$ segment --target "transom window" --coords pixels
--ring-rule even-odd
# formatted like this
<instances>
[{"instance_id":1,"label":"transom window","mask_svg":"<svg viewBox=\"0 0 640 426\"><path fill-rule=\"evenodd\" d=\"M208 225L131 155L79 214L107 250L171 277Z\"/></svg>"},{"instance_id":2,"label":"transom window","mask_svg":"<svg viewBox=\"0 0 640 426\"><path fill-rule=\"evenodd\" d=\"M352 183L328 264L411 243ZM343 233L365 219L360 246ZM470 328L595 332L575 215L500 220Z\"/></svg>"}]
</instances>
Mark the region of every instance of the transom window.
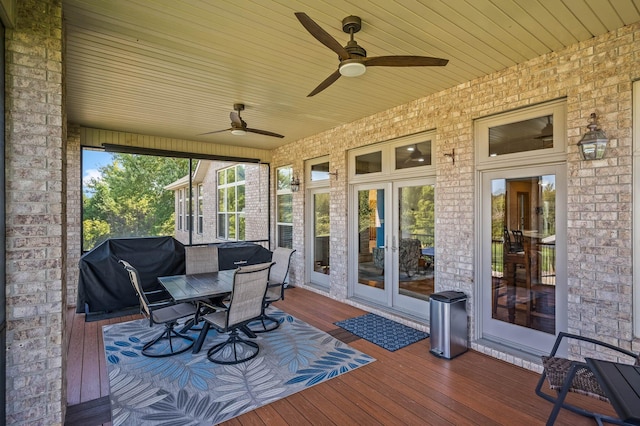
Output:
<instances>
[{"instance_id":1,"label":"transom window","mask_svg":"<svg viewBox=\"0 0 640 426\"><path fill-rule=\"evenodd\" d=\"M475 136L478 143L478 154L477 158L478 166L494 167L500 163L513 163L518 165L538 163L546 161L554 161L566 154L566 100L559 100L494 116L478 119L475 126Z\"/></svg>"},{"instance_id":2,"label":"transom window","mask_svg":"<svg viewBox=\"0 0 640 426\"><path fill-rule=\"evenodd\" d=\"M435 165L432 149L435 132L431 131L396 140L368 146L353 150L349 159L349 171L350 181L367 181L371 179L390 177L408 177L414 175L418 172L430 175L435 173Z\"/></svg>"}]
</instances>

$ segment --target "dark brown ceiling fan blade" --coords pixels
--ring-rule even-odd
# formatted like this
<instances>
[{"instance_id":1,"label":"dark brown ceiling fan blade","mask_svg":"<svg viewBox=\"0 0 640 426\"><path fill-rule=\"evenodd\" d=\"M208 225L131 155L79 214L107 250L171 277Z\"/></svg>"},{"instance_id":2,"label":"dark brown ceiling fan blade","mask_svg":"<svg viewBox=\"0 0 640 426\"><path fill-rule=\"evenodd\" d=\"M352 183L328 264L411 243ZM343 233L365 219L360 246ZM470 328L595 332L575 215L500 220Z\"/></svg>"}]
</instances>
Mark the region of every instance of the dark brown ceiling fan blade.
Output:
<instances>
[{"instance_id":1,"label":"dark brown ceiling fan blade","mask_svg":"<svg viewBox=\"0 0 640 426\"><path fill-rule=\"evenodd\" d=\"M307 97L311 97L322 91L338 80L338 79L341 75L339 70L337 70L332 74L319 85L309 94L308 93Z\"/></svg>"},{"instance_id":2,"label":"dark brown ceiling fan blade","mask_svg":"<svg viewBox=\"0 0 640 426\"><path fill-rule=\"evenodd\" d=\"M248 128L244 129L248 132L269 136L280 138L284 138L284 136L279 134L263 130Z\"/></svg>"},{"instance_id":3,"label":"dark brown ceiling fan blade","mask_svg":"<svg viewBox=\"0 0 640 426\"><path fill-rule=\"evenodd\" d=\"M234 111L230 112L231 128L199 134L198 136L202 135L206 135L225 132L231 131L233 135L241 136L248 132L269 136L281 138L284 138L284 136L279 134L267 131L257 129L247 128L246 122L241 118L240 111L243 111L245 108L245 104L238 103L234 105Z\"/></svg>"},{"instance_id":4,"label":"dark brown ceiling fan blade","mask_svg":"<svg viewBox=\"0 0 640 426\"><path fill-rule=\"evenodd\" d=\"M365 66L379 66L402 67L425 66L445 66L448 62L448 60L439 58L418 56L404 56L400 55L398 56L383 56L368 58L363 58L362 61Z\"/></svg>"},{"instance_id":5,"label":"dark brown ceiling fan blade","mask_svg":"<svg viewBox=\"0 0 640 426\"><path fill-rule=\"evenodd\" d=\"M232 130L232 128L228 128L228 129L219 130L210 132L202 133L203 134L198 134L197 136L213 134L226 132Z\"/></svg>"},{"instance_id":6,"label":"dark brown ceiling fan blade","mask_svg":"<svg viewBox=\"0 0 640 426\"><path fill-rule=\"evenodd\" d=\"M325 46L337 53L341 60L349 59L350 57L346 49L336 40L307 15L302 12L296 12L295 15L308 32Z\"/></svg>"}]
</instances>

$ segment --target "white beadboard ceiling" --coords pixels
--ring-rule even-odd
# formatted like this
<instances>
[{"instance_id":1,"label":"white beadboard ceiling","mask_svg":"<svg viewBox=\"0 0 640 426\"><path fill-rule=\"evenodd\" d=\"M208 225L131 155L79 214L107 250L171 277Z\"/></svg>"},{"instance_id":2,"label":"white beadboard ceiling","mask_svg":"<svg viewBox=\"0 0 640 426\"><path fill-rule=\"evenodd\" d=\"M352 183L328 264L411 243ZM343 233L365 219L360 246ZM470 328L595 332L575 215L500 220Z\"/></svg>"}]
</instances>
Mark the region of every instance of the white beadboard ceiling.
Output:
<instances>
[{"instance_id":1,"label":"white beadboard ceiling","mask_svg":"<svg viewBox=\"0 0 640 426\"><path fill-rule=\"evenodd\" d=\"M271 149L457 85L624 26L640 20L640 0L295 0L63 0L63 14L66 27L67 112L69 121L88 127L264 149ZM388 55L413 55L446 58L450 62L444 67L389 68L372 67L360 78L342 78L324 91L310 98L306 95L338 68L338 56L311 36L294 16L294 12L304 12L344 46L350 37L341 28L343 18L352 14L362 18L362 30L354 36L370 57ZM198 134L230 128L229 114L236 102L247 105L241 115L249 127L285 135L283 139L253 134L233 136L228 132L202 136Z\"/></svg>"}]
</instances>

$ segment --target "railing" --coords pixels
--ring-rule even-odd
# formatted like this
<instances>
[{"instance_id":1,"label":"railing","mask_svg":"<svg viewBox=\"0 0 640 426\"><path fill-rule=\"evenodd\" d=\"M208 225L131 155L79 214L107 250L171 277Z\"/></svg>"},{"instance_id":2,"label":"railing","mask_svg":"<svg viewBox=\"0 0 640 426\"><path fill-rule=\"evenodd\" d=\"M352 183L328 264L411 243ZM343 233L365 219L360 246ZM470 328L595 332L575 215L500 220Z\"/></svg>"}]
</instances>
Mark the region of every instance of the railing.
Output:
<instances>
[{"instance_id":1,"label":"railing","mask_svg":"<svg viewBox=\"0 0 640 426\"><path fill-rule=\"evenodd\" d=\"M532 280L537 278L538 284L555 285L555 267L556 261L555 244L551 243L538 243L535 247L535 254L537 257L537 271L532 271ZM503 252L504 245L502 239L492 239L492 277L502 277L504 265Z\"/></svg>"}]
</instances>

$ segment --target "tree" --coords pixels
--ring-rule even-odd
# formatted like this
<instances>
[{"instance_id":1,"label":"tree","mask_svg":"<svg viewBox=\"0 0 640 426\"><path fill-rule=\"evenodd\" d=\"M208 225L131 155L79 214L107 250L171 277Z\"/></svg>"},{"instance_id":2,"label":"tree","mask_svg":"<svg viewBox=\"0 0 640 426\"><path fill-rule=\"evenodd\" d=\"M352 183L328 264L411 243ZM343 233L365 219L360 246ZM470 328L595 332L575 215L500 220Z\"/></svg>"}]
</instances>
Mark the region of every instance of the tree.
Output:
<instances>
[{"instance_id":1,"label":"tree","mask_svg":"<svg viewBox=\"0 0 640 426\"><path fill-rule=\"evenodd\" d=\"M172 191L164 190L165 186L188 174L190 160L164 157L130 154L114 154L112 163L100 168L101 178L91 180L88 186L90 196L83 197L83 249L88 250L108 238L154 236L173 234L174 224L174 195Z\"/></svg>"}]
</instances>

